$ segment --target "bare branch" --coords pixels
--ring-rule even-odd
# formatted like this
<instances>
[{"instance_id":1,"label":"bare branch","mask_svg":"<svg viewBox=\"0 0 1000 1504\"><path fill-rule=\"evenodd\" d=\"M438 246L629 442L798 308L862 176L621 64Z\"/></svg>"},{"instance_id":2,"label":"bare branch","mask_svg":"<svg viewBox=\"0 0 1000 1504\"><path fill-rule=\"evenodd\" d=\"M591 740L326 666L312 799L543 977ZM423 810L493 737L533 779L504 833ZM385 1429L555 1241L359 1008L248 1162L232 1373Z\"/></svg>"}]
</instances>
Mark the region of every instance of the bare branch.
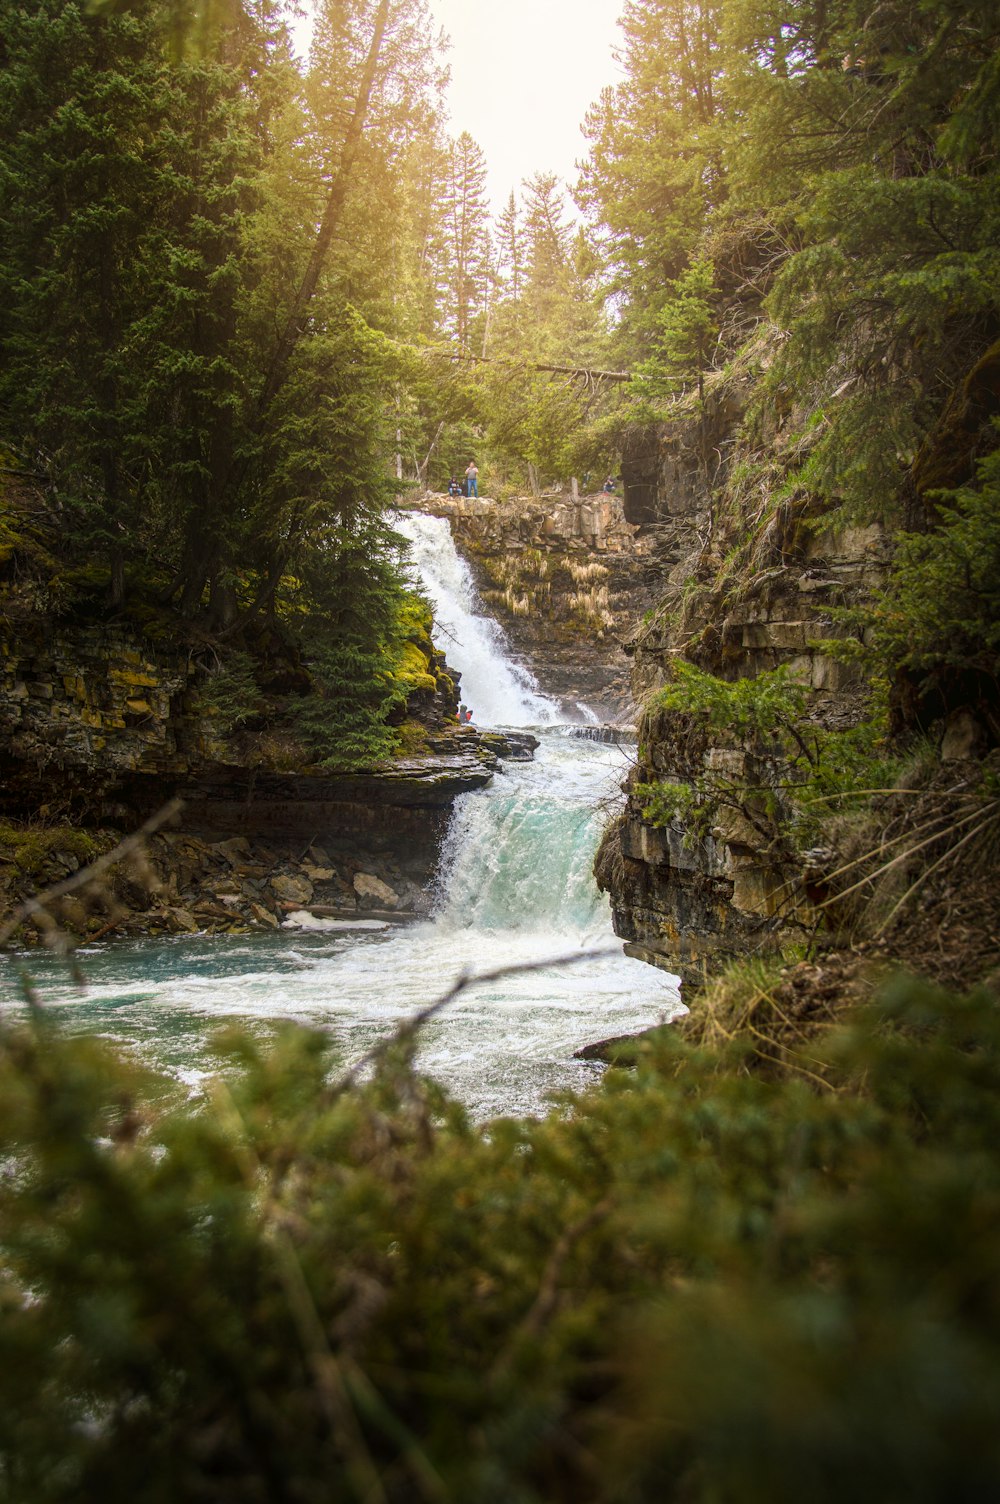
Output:
<instances>
[{"instance_id":1,"label":"bare branch","mask_svg":"<svg viewBox=\"0 0 1000 1504\"><path fill-rule=\"evenodd\" d=\"M480 984L492 982L514 975L527 974L552 967L570 966L585 960L604 959L620 954L618 947L606 947L599 950L578 951L570 954L533 961L513 963L475 974L463 971L452 986L436 1000L402 1022L390 1036L376 1044L327 1089L323 1100L329 1105L355 1084L362 1071L387 1055L398 1045L410 1039L426 1023L454 1001L463 991Z\"/></svg>"}]
</instances>

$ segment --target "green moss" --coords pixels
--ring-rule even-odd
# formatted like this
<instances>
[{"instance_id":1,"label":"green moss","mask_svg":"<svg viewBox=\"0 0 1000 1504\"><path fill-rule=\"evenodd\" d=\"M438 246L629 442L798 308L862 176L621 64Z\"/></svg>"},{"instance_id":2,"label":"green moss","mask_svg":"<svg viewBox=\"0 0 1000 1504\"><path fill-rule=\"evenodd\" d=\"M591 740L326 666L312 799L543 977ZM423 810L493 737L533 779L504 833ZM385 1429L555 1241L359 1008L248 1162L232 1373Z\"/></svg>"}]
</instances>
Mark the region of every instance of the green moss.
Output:
<instances>
[{"instance_id":1,"label":"green moss","mask_svg":"<svg viewBox=\"0 0 1000 1504\"><path fill-rule=\"evenodd\" d=\"M397 756L403 758L419 756L429 753L431 749L427 737L427 729L421 722L409 719L397 728L399 740Z\"/></svg>"},{"instance_id":2,"label":"green moss","mask_svg":"<svg viewBox=\"0 0 1000 1504\"><path fill-rule=\"evenodd\" d=\"M0 824L0 851L22 872L29 876L39 876L54 852L64 852L75 856L81 864L89 863L99 855L104 847L92 834L74 827L60 826L45 828L18 828L6 821Z\"/></svg>"},{"instance_id":3,"label":"green moss","mask_svg":"<svg viewBox=\"0 0 1000 1504\"><path fill-rule=\"evenodd\" d=\"M434 691L437 687L437 679L429 672L427 656L413 641L407 640L402 647L399 659L393 671L393 678L406 695L422 690Z\"/></svg>"},{"instance_id":4,"label":"green moss","mask_svg":"<svg viewBox=\"0 0 1000 1504\"><path fill-rule=\"evenodd\" d=\"M433 621L432 609L426 598L414 593L405 594L400 607L398 620L401 633L408 639L413 642L430 646Z\"/></svg>"}]
</instances>

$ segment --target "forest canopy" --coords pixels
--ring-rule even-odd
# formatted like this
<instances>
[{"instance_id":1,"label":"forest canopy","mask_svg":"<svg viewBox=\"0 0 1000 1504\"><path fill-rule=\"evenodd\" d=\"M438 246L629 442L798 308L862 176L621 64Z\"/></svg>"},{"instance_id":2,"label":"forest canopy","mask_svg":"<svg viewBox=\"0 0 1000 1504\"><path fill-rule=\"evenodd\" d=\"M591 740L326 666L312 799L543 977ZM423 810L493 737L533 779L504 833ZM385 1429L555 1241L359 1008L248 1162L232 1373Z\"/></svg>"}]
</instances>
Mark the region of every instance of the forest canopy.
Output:
<instances>
[{"instance_id":1,"label":"forest canopy","mask_svg":"<svg viewBox=\"0 0 1000 1504\"><path fill-rule=\"evenodd\" d=\"M481 147L446 128L445 59L424 0L328 0L318 7L308 58L293 55L286 12L273 2L184 9L166 0L88 6L79 0L4 1L0 111L0 426L14 468L48 488L62 552L102 583L113 606L138 589L217 631L294 633L311 560L336 558L341 598L305 602L342 655L358 647L357 618L391 657L398 575L386 507L406 485L441 487L475 455L494 495L612 470L628 425L702 410L733 371L756 381L756 410L788 414L783 494L807 493L824 512L921 530L956 525L946 494L978 485L976 465L995 447L987 419L997 412L998 322L997 15L989 3L789 4L779 14L760 0L627 0L621 21L620 74L590 109L577 184L536 173L491 214ZM594 381L592 371L632 371L632 385Z\"/></svg>"}]
</instances>

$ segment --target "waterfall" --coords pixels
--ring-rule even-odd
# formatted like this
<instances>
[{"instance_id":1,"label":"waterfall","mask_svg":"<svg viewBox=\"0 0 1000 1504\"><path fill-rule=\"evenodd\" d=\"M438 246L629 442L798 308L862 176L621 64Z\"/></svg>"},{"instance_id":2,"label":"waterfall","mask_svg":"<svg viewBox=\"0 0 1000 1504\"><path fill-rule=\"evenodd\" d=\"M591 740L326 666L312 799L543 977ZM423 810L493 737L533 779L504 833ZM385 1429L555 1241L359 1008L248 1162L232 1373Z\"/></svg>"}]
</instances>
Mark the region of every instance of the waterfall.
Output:
<instances>
[{"instance_id":1,"label":"waterfall","mask_svg":"<svg viewBox=\"0 0 1000 1504\"><path fill-rule=\"evenodd\" d=\"M607 901L600 897L592 873L593 858L604 820L601 802L614 793L623 768L619 759L581 754L579 746L551 733L544 733L534 763L510 765L487 792L464 795L457 801L442 856L438 924L450 930L465 927L547 936L554 950L572 949L581 944L606 939L610 928Z\"/></svg>"},{"instance_id":2,"label":"waterfall","mask_svg":"<svg viewBox=\"0 0 1000 1504\"><path fill-rule=\"evenodd\" d=\"M456 551L447 519L411 512L399 514L395 529L410 542L410 563L434 607L436 640L453 666L461 671L461 698L472 710L477 724L489 726L549 725L560 719L558 707L540 691L532 673L512 659L500 625L477 609L476 592L469 567Z\"/></svg>"},{"instance_id":3,"label":"waterfall","mask_svg":"<svg viewBox=\"0 0 1000 1504\"><path fill-rule=\"evenodd\" d=\"M288 1016L332 1029L347 1060L356 1059L397 1024L440 995L463 973L470 976L507 965L525 968L469 988L421 1033L420 1065L454 1090L477 1116L542 1111L552 1090L583 1087L593 1079L591 1067L572 1059L580 1044L645 1028L680 1010L674 979L621 953L612 934L608 902L598 892L590 869L601 827L627 767L628 749L558 724L558 711L525 670L510 660L500 628L475 610L474 590L444 521L408 513L398 528L410 538L422 583L435 604L438 637L462 677L463 695L481 722L535 726L540 743L534 763L507 763L488 788L458 798L442 854L435 917L412 926L357 928L329 919L302 919L296 928L241 937L191 936L85 948L89 991L84 1001L57 958L31 957L36 980L48 968L45 998L72 1020L126 1042L193 1084L217 1068L206 1044L218 1019L244 1018L263 1029ZM569 952L584 956L572 967L544 964Z\"/></svg>"},{"instance_id":4,"label":"waterfall","mask_svg":"<svg viewBox=\"0 0 1000 1504\"><path fill-rule=\"evenodd\" d=\"M471 572L456 550L448 521L418 513L402 514L397 528L411 542L411 566L435 607L435 632L444 638L448 659L461 674L462 695L486 724L534 725L543 735L533 764L508 764L489 790L464 796L457 801L442 856L436 922L454 936L461 930L546 936L555 951L608 935L608 908L596 889L591 868L604 817L601 807L613 795L622 770L621 755L597 755L566 739L571 727L556 727L558 708L542 693L529 671L512 660L498 623L477 611ZM600 741L598 726L572 727Z\"/></svg>"}]
</instances>

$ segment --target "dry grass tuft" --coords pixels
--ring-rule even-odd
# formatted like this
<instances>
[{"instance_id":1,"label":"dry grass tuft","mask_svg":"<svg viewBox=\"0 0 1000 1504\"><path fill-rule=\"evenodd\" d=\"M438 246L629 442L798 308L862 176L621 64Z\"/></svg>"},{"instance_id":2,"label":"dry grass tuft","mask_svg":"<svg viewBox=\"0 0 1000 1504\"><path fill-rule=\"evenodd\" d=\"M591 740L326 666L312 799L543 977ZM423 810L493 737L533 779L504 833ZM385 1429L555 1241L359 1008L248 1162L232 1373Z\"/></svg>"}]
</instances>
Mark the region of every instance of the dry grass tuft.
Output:
<instances>
[{"instance_id":1,"label":"dry grass tuft","mask_svg":"<svg viewBox=\"0 0 1000 1504\"><path fill-rule=\"evenodd\" d=\"M856 955L834 954L820 960L783 964L780 958L742 960L733 964L692 1000L689 1013L674 1024L688 1044L718 1054L721 1068L732 1069L734 1051L741 1051L744 1072L778 1078L799 1077L816 1088L835 1091L840 1089L836 1070L823 1056L819 1041L843 1023L846 1014L871 998L879 971Z\"/></svg>"}]
</instances>

